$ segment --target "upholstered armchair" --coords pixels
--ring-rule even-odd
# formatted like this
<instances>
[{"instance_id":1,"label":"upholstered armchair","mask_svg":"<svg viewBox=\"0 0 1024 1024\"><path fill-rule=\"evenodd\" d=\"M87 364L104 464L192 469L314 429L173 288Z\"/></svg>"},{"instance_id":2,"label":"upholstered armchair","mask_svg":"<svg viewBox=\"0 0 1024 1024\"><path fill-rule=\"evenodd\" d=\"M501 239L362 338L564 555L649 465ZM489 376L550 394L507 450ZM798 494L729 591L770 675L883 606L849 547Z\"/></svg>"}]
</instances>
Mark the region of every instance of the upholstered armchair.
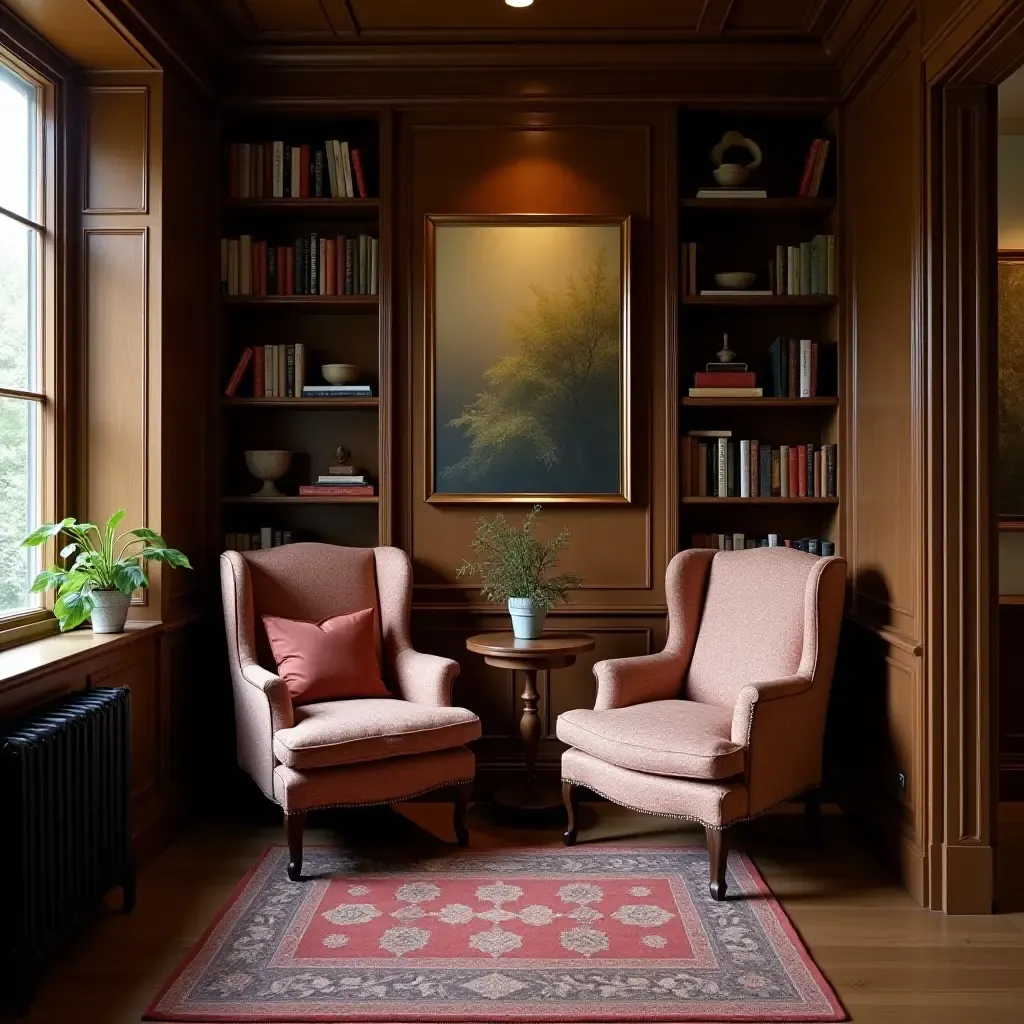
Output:
<instances>
[{"instance_id":1,"label":"upholstered armchair","mask_svg":"<svg viewBox=\"0 0 1024 1024\"><path fill-rule=\"evenodd\" d=\"M571 846L577 839L576 804L579 786L634 810L697 821L705 826L711 865L710 890L715 901L726 897L727 828L820 784L825 719L845 594L845 561L837 557L820 558L786 547L728 552L694 549L678 553L665 573L670 632L664 650L658 654L596 663L597 695L594 710L576 709L559 715L556 736L571 747L563 755L561 769L568 824L563 840Z\"/></svg>"},{"instance_id":2,"label":"upholstered armchair","mask_svg":"<svg viewBox=\"0 0 1024 1024\"><path fill-rule=\"evenodd\" d=\"M455 662L413 650L409 633L412 575L409 559L399 548L362 549L302 542L261 551L228 551L221 555L221 583L235 710L238 762L268 798L283 807L290 858L288 877L299 880L302 862L302 836L307 812L316 808L384 804L447 788L455 789L455 836L460 844L466 844L465 807L475 770L475 755L465 746L480 736L480 721L471 711L451 706L451 688L460 667ZM377 611L382 678L393 697L328 701L294 706L286 684L278 675L262 620L264 615L316 622L374 607Z\"/></svg>"}]
</instances>

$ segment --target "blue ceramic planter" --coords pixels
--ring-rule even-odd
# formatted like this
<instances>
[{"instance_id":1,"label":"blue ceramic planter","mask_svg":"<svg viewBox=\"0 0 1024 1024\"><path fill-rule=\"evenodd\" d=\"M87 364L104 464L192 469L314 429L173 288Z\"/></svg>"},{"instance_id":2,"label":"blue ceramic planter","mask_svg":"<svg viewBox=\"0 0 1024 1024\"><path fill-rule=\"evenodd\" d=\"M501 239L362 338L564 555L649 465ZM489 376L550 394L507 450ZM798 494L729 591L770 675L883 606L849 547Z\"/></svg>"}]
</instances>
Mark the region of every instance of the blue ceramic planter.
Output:
<instances>
[{"instance_id":1,"label":"blue ceramic planter","mask_svg":"<svg viewBox=\"0 0 1024 1024\"><path fill-rule=\"evenodd\" d=\"M510 616L512 620L514 636L518 639L539 639L542 634L546 611L537 605L532 598L509 598L507 603Z\"/></svg>"}]
</instances>

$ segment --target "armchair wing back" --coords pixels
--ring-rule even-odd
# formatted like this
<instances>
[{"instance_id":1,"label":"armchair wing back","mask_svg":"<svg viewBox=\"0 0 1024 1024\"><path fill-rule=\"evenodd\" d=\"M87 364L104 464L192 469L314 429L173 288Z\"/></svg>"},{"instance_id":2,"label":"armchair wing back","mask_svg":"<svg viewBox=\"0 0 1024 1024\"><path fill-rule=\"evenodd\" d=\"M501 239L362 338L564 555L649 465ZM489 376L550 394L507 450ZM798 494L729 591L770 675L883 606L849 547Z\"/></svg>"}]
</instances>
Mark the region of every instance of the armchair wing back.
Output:
<instances>
[{"instance_id":1,"label":"armchair wing back","mask_svg":"<svg viewBox=\"0 0 1024 1024\"><path fill-rule=\"evenodd\" d=\"M824 727L845 594L845 560L836 557L818 558L788 548L761 549L716 555L710 566L700 628L685 684L686 700L733 709L732 742L747 747L748 814L754 815L820 780Z\"/></svg>"}]
</instances>

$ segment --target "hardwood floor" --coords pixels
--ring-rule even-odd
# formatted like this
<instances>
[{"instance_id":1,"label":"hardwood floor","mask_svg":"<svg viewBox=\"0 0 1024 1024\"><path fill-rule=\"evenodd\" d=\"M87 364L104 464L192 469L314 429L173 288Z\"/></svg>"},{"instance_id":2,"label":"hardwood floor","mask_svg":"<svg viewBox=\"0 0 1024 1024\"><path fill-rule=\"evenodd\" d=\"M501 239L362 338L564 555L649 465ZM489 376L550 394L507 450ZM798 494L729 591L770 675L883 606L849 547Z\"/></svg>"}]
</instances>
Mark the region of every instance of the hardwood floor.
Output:
<instances>
[{"instance_id":1,"label":"hardwood floor","mask_svg":"<svg viewBox=\"0 0 1024 1024\"><path fill-rule=\"evenodd\" d=\"M782 815L753 822L736 836L736 845L749 851L856 1023L861 1024L1021 1024L1024 1020L1024 914L952 918L918 909L903 890L887 877L871 854L846 835L843 820L825 815L826 842L818 849L806 844L800 817ZM266 816L265 823L229 819L199 823L140 874L137 908L130 917L110 912L43 978L29 1024L135 1024L158 988L197 939L267 843L282 843L282 831ZM453 839L450 804L404 804L398 813L383 809L311 821L307 843L343 843L364 848L380 844L419 844L427 851ZM579 841L667 844L703 843L703 831L603 805L583 805ZM539 832L499 826L481 806L470 813L471 845L480 848L561 843L561 823Z\"/></svg>"}]
</instances>

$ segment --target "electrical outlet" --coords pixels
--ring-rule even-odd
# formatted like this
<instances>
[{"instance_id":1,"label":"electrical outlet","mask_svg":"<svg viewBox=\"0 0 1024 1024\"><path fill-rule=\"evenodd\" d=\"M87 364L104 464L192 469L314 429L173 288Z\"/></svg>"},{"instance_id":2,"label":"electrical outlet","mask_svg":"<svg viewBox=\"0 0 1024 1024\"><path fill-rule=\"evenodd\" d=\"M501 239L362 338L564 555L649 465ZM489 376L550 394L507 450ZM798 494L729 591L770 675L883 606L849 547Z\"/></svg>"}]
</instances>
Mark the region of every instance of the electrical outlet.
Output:
<instances>
[{"instance_id":1,"label":"electrical outlet","mask_svg":"<svg viewBox=\"0 0 1024 1024\"><path fill-rule=\"evenodd\" d=\"M901 792L905 792L907 787L907 780L906 775L902 772L898 772L897 778L898 786Z\"/></svg>"}]
</instances>

